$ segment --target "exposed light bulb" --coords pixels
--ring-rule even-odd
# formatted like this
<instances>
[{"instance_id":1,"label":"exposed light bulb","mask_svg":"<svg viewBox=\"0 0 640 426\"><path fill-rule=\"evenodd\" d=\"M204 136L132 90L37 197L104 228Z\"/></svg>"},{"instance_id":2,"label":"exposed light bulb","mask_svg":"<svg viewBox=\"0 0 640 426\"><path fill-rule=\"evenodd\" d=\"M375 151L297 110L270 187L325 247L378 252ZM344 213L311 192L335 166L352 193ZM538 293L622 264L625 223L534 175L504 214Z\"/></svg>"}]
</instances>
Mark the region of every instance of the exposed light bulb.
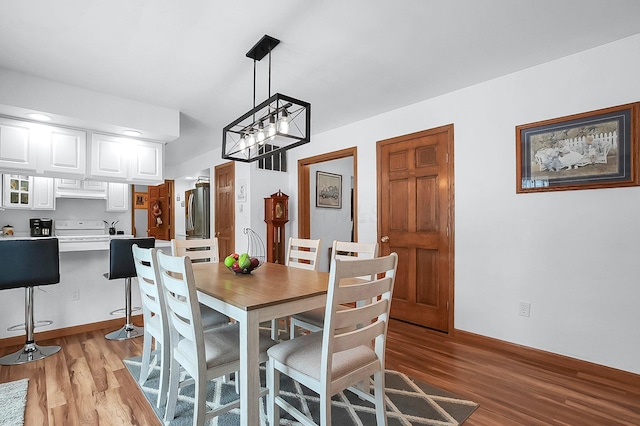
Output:
<instances>
[{"instance_id":1,"label":"exposed light bulb","mask_svg":"<svg viewBox=\"0 0 640 426\"><path fill-rule=\"evenodd\" d=\"M286 109L284 109L282 113L282 117L280 121L280 133L284 134L288 134L289 132L289 117L288 113Z\"/></svg>"},{"instance_id":2,"label":"exposed light bulb","mask_svg":"<svg viewBox=\"0 0 640 426\"><path fill-rule=\"evenodd\" d=\"M255 143L255 138L254 134L250 134L247 139L247 147L252 147L256 142Z\"/></svg>"},{"instance_id":3,"label":"exposed light bulb","mask_svg":"<svg viewBox=\"0 0 640 426\"><path fill-rule=\"evenodd\" d=\"M258 132L256 138L259 145L263 145L265 141L265 137L264 126L262 121L260 121L259 124L258 128Z\"/></svg>"},{"instance_id":4,"label":"exposed light bulb","mask_svg":"<svg viewBox=\"0 0 640 426\"><path fill-rule=\"evenodd\" d=\"M268 133L268 139L272 141L275 137L276 133L276 126L275 119L274 115L271 115L269 120Z\"/></svg>"},{"instance_id":5,"label":"exposed light bulb","mask_svg":"<svg viewBox=\"0 0 640 426\"><path fill-rule=\"evenodd\" d=\"M244 152L246 149L246 138L243 136L240 141L239 144L239 146L240 150Z\"/></svg>"}]
</instances>

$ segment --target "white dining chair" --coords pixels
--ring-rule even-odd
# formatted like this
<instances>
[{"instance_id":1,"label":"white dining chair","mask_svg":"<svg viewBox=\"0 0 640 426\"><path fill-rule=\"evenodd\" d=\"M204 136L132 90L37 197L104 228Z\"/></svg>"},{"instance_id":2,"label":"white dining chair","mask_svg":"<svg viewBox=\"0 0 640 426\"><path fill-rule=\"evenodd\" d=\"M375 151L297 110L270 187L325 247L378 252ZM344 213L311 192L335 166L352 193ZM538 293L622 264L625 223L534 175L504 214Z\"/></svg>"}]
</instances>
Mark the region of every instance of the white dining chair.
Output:
<instances>
[{"instance_id":1,"label":"white dining chair","mask_svg":"<svg viewBox=\"0 0 640 426\"><path fill-rule=\"evenodd\" d=\"M289 237L285 258L285 265L291 267L315 271L318 271L319 265L321 239L305 239ZM279 340L279 326L281 319L274 319L271 323L272 339ZM284 318L285 330L288 335L290 318Z\"/></svg>"},{"instance_id":2,"label":"white dining chair","mask_svg":"<svg viewBox=\"0 0 640 426\"><path fill-rule=\"evenodd\" d=\"M179 387L182 387L180 368L184 369L189 376L186 380L195 382L195 394L193 426L202 426L208 418L218 416L234 408L239 407L239 399L211 410L206 409L207 381L239 371L240 363L239 323L235 323L207 330L203 330L193 271L191 262L187 256L176 257L158 253L157 258L162 287L166 302L171 342L171 364L167 406L164 421L169 423L174 417ZM267 359L266 350L277 342L269 338L268 333L259 333L259 358L262 363ZM268 393L265 388L260 395Z\"/></svg>"},{"instance_id":3,"label":"white dining chair","mask_svg":"<svg viewBox=\"0 0 640 426\"><path fill-rule=\"evenodd\" d=\"M170 341L165 299L161 290L160 278L157 266L157 254L161 250L138 247L135 243L132 247L132 253L140 291L144 322L143 349L139 382L142 386L147 380L152 368L159 362L160 377L157 406L161 407L166 403L169 377L169 361ZM228 317L200 303L200 309L202 322L204 330L230 323ZM159 355L151 359L152 343Z\"/></svg>"},{"instance_id":4,"label":"white dining chair","mask_svg":"<svg viewBox=\"0 0 640 426\"><path fill-rule=\"evenodd\" d=\"M220 260L219 254L218 239L216 237L208 239L191 239L185 240L171 239L172 256L189 256L192 262L219 262Z\"/></svg>"},{"instance_id":5,"label":"white dining chair","mask_svg":"<svg viewBox=\"0 0 640 426\"><path fill-rule=\"evenodd\" d=\"M365 259L370 259L378 256L378 243L372 243L345 242L334 240L332 244L331 258L332 264L334 259L344 260ZM296 326L312 332L319 331L323 328L324 320L324 307L315 309L292 315L290 319L290 338L293 339L296 335Z\"/></svg>"},{"instance_id":6,"label":"white dining chair","mask_svg":"<svg viewBox=\"0 0 640 426\"><path fill-rule=\"evenodd\" d=\"M279 425L279 409L283 409L304 425L314 425L313 421L304 413L296 408L279 393L280 374L284 374L320 395L320 425L331 425L331 397L346 388L375 405L375 412L378 426L387 425L385 402L385 348L390 308L397 264L396 252L387 256L370 259L363 259L348 261L334 259L331 266L323 330L279 343L268 350L267 385L269 392L267 409L269 425ZM363 392L355 386L373 376L373 395L369 392ZM340 285L341 280L364 276L370 279L347 285Z\"/></svg>"},{"instance_id":7,"label":"white dining chair","mask_svg":"<svg viewBox=\"0 0 640 426\"><path fill-rule=\"evenodd\" d=\"M169 332L164 298L160 285L160 279L156 265L157 261L157 248L141 248L135 243L132 247L133 256L141 298L144 323L143 342L143 348L139 381L140 385L144 384L147 380L151 371L151 367L159 361L160 376L158 392L157 407L163 406L166 402L169 377ZM151 355L153 342L155 342L155 349L159 352L152 365Z\"/></svg>"}]
</instances>

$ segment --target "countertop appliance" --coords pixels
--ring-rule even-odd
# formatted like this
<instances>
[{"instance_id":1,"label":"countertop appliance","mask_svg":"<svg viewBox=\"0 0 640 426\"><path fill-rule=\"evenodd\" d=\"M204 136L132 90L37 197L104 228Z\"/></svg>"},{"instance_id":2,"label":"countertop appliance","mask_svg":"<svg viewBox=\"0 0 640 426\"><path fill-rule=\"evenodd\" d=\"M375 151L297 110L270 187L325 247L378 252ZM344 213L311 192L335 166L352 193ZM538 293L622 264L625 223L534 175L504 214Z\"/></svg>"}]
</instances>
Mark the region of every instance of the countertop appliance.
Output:
<instances>
[{"instance_id":1,"label":"countertop appliance","mask_svg":"<svg viewBox=\"0 0 640 426\"><path fill-rule=\"evenodd\" d=\"M185 211L186 227L185 225L187 239L201 239L210 238L210 191L208 183L200 183L193 189L185 191L185 200L187 201Z\"/></svg>"},{"instance_id":2,"label":"countertop appliance","mask_svg":"<svg viewBox=\"0 0 640 426\"><path fill-rule=\"evenodd\" d=\"M48 218L30 218L30 237L48 237L52 236L53 219Z\"/></svg>"}]
</instances>

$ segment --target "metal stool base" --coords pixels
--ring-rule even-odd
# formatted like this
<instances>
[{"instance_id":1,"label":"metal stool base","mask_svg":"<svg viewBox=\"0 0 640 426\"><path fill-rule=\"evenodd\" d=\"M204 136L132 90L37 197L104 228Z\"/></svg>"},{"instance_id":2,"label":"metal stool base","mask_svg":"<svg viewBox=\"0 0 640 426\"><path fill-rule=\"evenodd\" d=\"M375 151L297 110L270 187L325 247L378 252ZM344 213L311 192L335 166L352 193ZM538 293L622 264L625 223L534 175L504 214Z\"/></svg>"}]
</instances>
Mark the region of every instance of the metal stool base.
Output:
<instances>
[{"instance_id":1,"label":"metal stool base","mask_svg":"<svg viewBox=\"0 0 640 426\"><path fill-rule=\"evenodd\" d=\"M131 324L127 324L120 329L110 333L105 336L106 339L113 340L125 340L137 337L141 337L144 333L144 328L136 326Z\"/></svg>"},{"instance_id":2,"label":"metal stool base","mask_svg":"<svg viewBox=\"0 0 640 426\"><path fill-rule=\"evenodd\" d=\"M40 346L34 343L27 343L22 349L14 353L6 355L0 358L0 365L16 365L39 360L55 354L61 349L59 346Z\"/></svg>"}]
</instances>

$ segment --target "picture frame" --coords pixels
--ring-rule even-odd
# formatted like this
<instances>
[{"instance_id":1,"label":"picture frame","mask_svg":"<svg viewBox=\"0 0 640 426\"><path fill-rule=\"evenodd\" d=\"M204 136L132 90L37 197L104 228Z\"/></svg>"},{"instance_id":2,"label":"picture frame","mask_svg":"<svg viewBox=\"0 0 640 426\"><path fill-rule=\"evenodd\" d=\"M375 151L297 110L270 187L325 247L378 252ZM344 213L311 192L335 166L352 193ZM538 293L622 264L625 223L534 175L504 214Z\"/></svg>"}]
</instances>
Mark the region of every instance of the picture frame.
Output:
<instances>
[{"instance_id":1,"label":"picture frame","mask_svg":"<svg viewBox=\"0 0 640 426\"><path fill-rule=\"evenodd\" d=\"M342 208L342 175L320 171L316 171L316 207L340 209Z\"/></svg>"},{"instance_id":2,"label":"picture frame","mask_svg":"<svg viewBox=\"0 0 640 426\"><path fill-rule=\"evenodd\" d=\"M137 209L148 209L148 193L146 192L134 192L134 208Z\"/></svg>"},{"instance_id":3,"label":"picture frame","mask_svg":"<svg viewBox=\"0 0 640 426\"><path fill-rule=\"evenodd\" d=\"M243 179L239 180L238 184L237 201L238 202L242 203L247 201L247 180Z\"/></svg>"},{"instance_id":4,"label":"picture frame","mask_svg":"<svg viewBox=\"0 0 640 426\"><path fill-rule=\"evenodd\" d=\"M640 102L637 102L533 123L516 126L516 193L522 193L636 186L640 186L638 135L638 116L640 109Z\"/></svg>"}]
</instances>

